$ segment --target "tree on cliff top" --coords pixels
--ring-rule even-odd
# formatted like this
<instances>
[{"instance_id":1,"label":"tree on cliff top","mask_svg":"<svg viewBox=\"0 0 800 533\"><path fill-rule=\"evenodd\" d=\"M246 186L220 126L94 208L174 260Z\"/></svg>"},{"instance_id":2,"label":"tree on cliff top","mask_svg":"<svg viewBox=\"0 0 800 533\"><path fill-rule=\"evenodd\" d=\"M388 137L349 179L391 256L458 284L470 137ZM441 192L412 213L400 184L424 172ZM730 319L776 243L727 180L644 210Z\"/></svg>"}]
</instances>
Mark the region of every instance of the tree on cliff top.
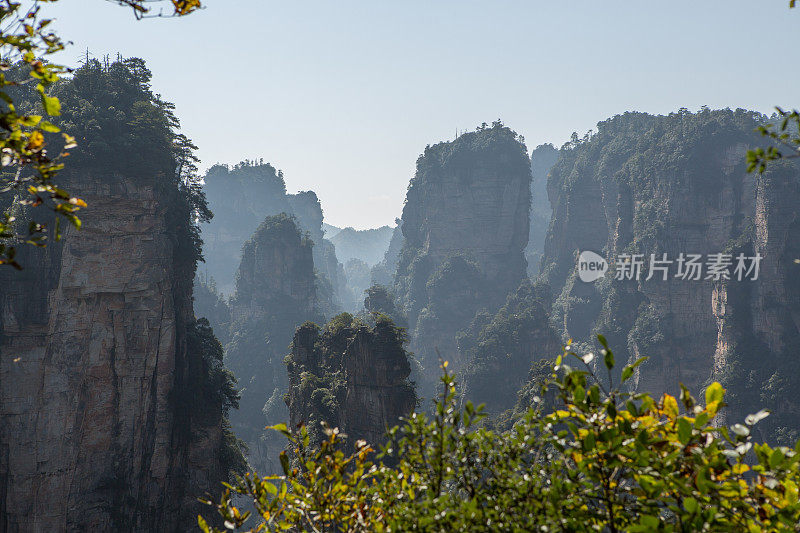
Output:
<instances>
[{"instance_id":1,"label":"tree on cliff top","mask_svg":"<svg viewBox=\"0 0 800 533\"><path fill-rule=\"evenodd\" d=\"M45 246L48 223L30 219L25 229L20 228L14 217L20 206L33 208L45 206L56 214L53 236L57 241L60 237L59 225L62 218L75 227L80 229L80 220L76 214L86 203L59 187L55 181L56 175L64 166L63 159L70 154L66 151L76 146L74 137L65 133L58 141L47 140L47 134L60 133L60 128L44 117L58 117L62 111L61 101L47 92L69 68L48 62L47 57L65 48L65 42L50 29L51 20L41 17L41 3L53 3L58 0L35 0L26 9L21 3L10 0L0 0L0 107L0 194L11 200L0 217L0 265L22 266L15 260L17 244ZM19 89L35 88L41 109L22 111L15 97ZM173 15L182 16L201 8L201 0L170 0ZM152 13L151 0L110 0L119 4L131 7L138 18Z\"/></svg>"}]
</instances>

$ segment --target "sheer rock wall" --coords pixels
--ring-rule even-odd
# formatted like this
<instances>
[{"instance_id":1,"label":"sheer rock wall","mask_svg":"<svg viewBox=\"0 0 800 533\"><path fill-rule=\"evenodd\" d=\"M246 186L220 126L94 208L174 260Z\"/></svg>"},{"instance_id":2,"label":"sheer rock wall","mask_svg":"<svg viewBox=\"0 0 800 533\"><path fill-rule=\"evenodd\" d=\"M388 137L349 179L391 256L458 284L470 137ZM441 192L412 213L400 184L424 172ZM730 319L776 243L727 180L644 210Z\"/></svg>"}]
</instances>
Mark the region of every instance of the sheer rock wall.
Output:
<instances>
[{"instance_id":1,"label":"sheer rock wall","mask_svg":"<svg viewBox=\"0 0 800 533\"><path fill-rule=\"evenodd\" d=\"M185 331L192 317L191 279L182 281L175 243L167 223L167 206L151 181L118 176L98 178L84 176L69 188L92 206L81 212L83 230L67 229L64 239L41 250L28 250L23 254L24 271L2 270L0 288L0 531L176 531L183 530L197 518L197 497L216 489L222 479L217 452L223 434L219 417L202 417L186 405L193 354L186 354Z\"/></svg>"}]
</instances>

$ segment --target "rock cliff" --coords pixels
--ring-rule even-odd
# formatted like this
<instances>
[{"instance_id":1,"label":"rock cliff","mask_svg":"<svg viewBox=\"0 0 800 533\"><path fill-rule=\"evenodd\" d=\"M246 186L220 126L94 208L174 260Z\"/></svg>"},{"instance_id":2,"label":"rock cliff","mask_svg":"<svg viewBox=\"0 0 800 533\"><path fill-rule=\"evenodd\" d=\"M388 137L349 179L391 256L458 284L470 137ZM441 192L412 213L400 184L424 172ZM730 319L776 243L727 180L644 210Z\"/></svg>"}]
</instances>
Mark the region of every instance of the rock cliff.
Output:
<instances>
[{"instance_id":1,"label":"rock cliff","mask_svg":"<svg viewBox=\"0 0 800 533\"><path fill-rule=\"evenodd\" d=\"M381 260L371 268L371 285L393 286L401 251L403 246L402 224L402 220L395 218L395 224L388 246Z\"/></svg>"},{"instance_id":2,"label":"rock cliff","mask_svg":"<svg viewBox=\"0 0 800 533\"><path fill-rule=\"evenodd\" d=\"M549 227L552 211L547 192L547 180L549 172L558 159L558 150L551 144L544 144L535 148L531 154L531 201L529 242L525 250L525 254L528 265L528 274L533 277L537 275L542 257L546 235Z\"/></svg>"},{"instance_id":3,"label":"rock cliff","mask_svg":"<svg viewBox=\"0 0 800 533\"><path fill-rule=\"evenodd\" d=\"M302 235L293 217L282 214L266 218L252 237L243 247L241 264L237 276L236 296L230 302L231 316L230 341L226 346L226 363L236 376L243 388L239 411L232 415L231 420L238 436L248 443L250 464L260 473L278 472L280 468L273 464L283 444L269 432L264 432L265 425L288 421L288 415L282 398L288 385L284 363L296 327L308 320L322 321L316 306L316 289L311 240Z\"/></svg>"},{"instance_id":4,"label":"rock cliff","mask_svg":"<svg viewBox=\"0 0 800 533\"><path fill-rule=\"evenodd\" d=\"M468 326L475 313L484 306L494 311L501 305L509 291L517 287L526 274L526 263L523 251L528 242L531 173L526 148L518 135L497 121L492 127L483 126L452 141L427 147L418 160L416 173L410 184L402 217L403 248L399 260L395 283L395 289L412 329L412 349L432 376L437 366L437 354L459 367L463 360L455 346L455 334Z\"/></svg>"},{"instance_id":5,"label":"rock cliff","mask_svg":"<svg viewBox=\"0 0 800 533\"><path fill-rule=\"evenodd\" d=\"M361 438L374 446L384 443L386 430L398 424L399 418L409 414L416 406L416 394L408 379L410 368L408 356L404 348L404 332L384 316L379 316L373 328L344 312L336 317L322 330L314 324L307 323L297 330L287 362L290 386L287 398L293 428L304 422L315 441L322 440L321 423L325 422L331 427L337 427L346 435L350 444Z\"/></svg>"},{"instance_id":6,"label":"rock cliff","mask_svg":"<svg viewBox=\"0 0 800 533\"><path fill-rule=\"evenodd\" d=\"M232 295L235 289L235 274L242 256L242 246L254 233L265 217L286 213L295 216L301 231L308 233L314 245L313 253L315 266L319 273L318 291L322 306L331 315L340 309L347 298L346 282L343 265L338 261L334 245L322 235L323 214L320 202L313 191L302 191L295 194L288 194L282 172L263 162L242 162L230 168L219 164L213 167L206 173L204 190L215 218L201 227L206 263L201 270L202 274L213 279L221 294Z\"/></svg>"},{"instance_id":7,"label":"rock cliff","mask_svg":"<svg viewBox=\"0 0 800 533\"><path fill-rule=\"evenodd\" d=\"M721 379L730 385L734 407L753 409L767 402L771 390L787 390L782 380L793 381L791 347L791 339L797 339L799 300L793 297L798 277L797 265L791 262L799 235L795 208L800 198L797 168L783 163L761 177L746 173L744 159L746 148L761 141L752 131L765 117L742 110L703 110L695 115L684 110L663 117L631 112L600 123L597 134L564 146L547 186L555 211L546 243L542 274L559 295L554 306L554 318L566 336L587 341L592 331L604 333L618 352L631 359L645 355L650 357L635 377L635 386L654 393L677 391L680 381L696 392L710 379ZM614 279L618 265L613 265L602 279L589 284L576 278L576 253L587 250L598 252L611 262L623 254L642 254L645 260L639 279ZM699 280L677 277L679 254L701 254L704 269ZM758 279L736 279L734 271L738 254L762 257ZM729 280L709 276L710 253L730 254ZM650 256L673 261L665 279L662 270L650 271ZM781 411L796 412L776 396L771 400Z\"/></svg>"},{"instance_id":8,"label":"rock cliff","mask_svg":"<svg viewBox=\"0 0 800 533\"><path fill-rule=\"evenodd\" d=\"M20 273L3 270L0 351L0 522L4 531L82 530L91 531L131 530L178 531L189 527L197 496L215 490L228 473L221 471L219 452L224 437L220 410L206 417L176 399L192 393L191 366L199 364L199 354L187 352L186 333L193 321L191 286L187 288L172 234L166 223L167 206L151 182L118 176L106 177L82 176L71 188L92 206L82 214L83 228L79 233L69 229L63 241L29 257L27 269Z\"/></svg>"},{"instance_id":9,"label":"rock cliff","mask_svg":"<svg viewBox=\"0 0 800 533\"><path fill-rule=\"evenodd\" d=\"M66 188L90 204L81 214L82 231L69 228L61 242L52 240L46 249L26 249L22 256L23 272L0 269L0 531L184 531L196 523L197 498L207 492L215 492L237 462L235 440L226 428L225 412L236 403L236 393L215 352L213 332L192 315L192 281L199 252L194 221L204 204L191 188L192 176L176 175L177 159L188 154L176 151L175 118L164 103L149 90L149 73L141 60L129 59L106 65L91 60L57 88L65 108L60 121L81 143L58 180Z\"/></svg>"}]
</instances>

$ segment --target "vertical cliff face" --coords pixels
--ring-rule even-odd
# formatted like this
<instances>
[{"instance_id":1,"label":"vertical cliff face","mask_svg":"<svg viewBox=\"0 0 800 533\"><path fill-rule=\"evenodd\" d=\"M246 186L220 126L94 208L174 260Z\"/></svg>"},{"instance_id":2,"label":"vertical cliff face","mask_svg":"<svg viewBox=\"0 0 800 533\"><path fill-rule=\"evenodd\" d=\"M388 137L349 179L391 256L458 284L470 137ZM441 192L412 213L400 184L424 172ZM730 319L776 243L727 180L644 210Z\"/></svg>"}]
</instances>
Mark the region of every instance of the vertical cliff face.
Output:
<instances>
[{"instance_id":1,"label":"vertical cliff face","mask_svg":"<svg viewBox=\"0 0 800 533\"><path fill-rule=\"evenodd\" d=\"M307 232L313 243L313 252L314 266L317 272L317 296L321 311L327 316L331 316L343 308L351 304L349 291L347 289L347 279L344 267L340 261L336 248L332 242L324 237L323 226L323 213L319 199L313 191L304 191L294 194L288 195L287 199L291 208L291 213L296 217L301 231Z\"/></svg>"},{"instance_id":2,"label":"vertical cliff face","mask_svg":"<svg viewBox=\"0 0 800 533\"><path fill-rule=\"evenodd\" d=\"M507 293L517 286L526 273L526 263L523 251L528 241L530 198L530 162L524 145L515 133L498 122L491 127L482 127L455 140L428 147L418 160L416 174L410 184L402 218L403 246L396 277L396 290L412 328L412 347L428 370L436 369L437 353L458 366L462 360L455 347L455 334L468 325L477 310L483 307L495 309L501 305ZM458 282L460 276L467 276L476 283Z\"/></svg>"},{"instance_id":3,"label":"vertical cliff face","mask_svg":"<svg viewBox=\"0 0 800 533\"><path fill-rule=\"evenodd\" d=\"M234 292L236 271L241 255L241 246L253 233L266 216L283 212L292 213L288 202L285 183L282 174L269 164L241 163L231 168L219 165L210 168L204 178L204 189L214 218L202 227L205 262L201 270L214 279L220 291L228 296Z\"/></svg>"},{"instance_id":4,"label":"vertical cliff face","mask_svg":"<svg viewBox=\"0 0 800 533\"><path fill-rule=\"evenodd\" d=\"M373 328L345 313L335 317L323 330L311 323L305 324L296 332L287 364L290 384L287 400L293 427L305 423L314 439L318 441L322 438L321 423L325 422L331 427L337 427L348 436L350 443L362 438L373 446L383 443L386 430L396 425L401 417L410 413L416 405L416 395L408 379L410 368L408 356L404 348L404 333L386 317L379 316Z\"/></svg>"},{"instance_id":5,"label":"vertical cliff face","mask_svg":"<svg viewBox=\"0 0 800 533\"><path fill-rule=\"evenodd\" d=\"M208 325L192 316L192 284L200 247L195 220L209 216L192 170L192 151L178 131L171 107L149 90L150 74L142 60L133 58L103 65L90 60L56 88L64 108L58 124L79 140L58 182L90 205L81 211L82 231L69 228L61 242L51 241L46 249L26 249L20 259L25 268L22 272L0 270L0 531L183 531L195 525L199 495L216 492L231 468L242 467L236 442L226 426L225 413L236 404L236 393L221 361L220 347Z\"/></svg>"},{"instance_id":6,"label":"vertical cliff face","mask_svg":"<svg viewBox=\"0 0 800 533\"><path fill-rule=\"evenodd\" d=\"M245 162L230 168L218 165L210 169L205 178L205 191L215 218L203 226L204 255L206 263L202 268L202 274L213 279L219 291L223 294L232 295L235 289L235 275L242 256L242 246L254 233L265 217L283 213L294 215L301 231L308 233L314 245L313 252L315 267L319 274L318 291L321 307L330 315L341 309L347 296L344 268L337 258L335 246L323 236L323 214L320 202L313 191L303 191L293 194L287 194L283 173L269 164Z\"/></svg>"},{"instance_id":7,"label":"vertical cliff face","mask_svg":"<svg viewBox=\"0 0 800 533\"><path fill-rule=\"evenodd\" d=\"M797 420L800 415L800 404L796 401L797 378L800 367L797 355L800 350L800 267L795 261L800 258L800 218L796 209L800 198L800 167L784 163L775 165L754 183L755 200L753 222L731 249L749 256L759 254L763 257L759 279L745 285L729 279L716 284L712 293L712 308L717 327L717 336L714 357L714 375L729 387L735 415L746 416L757 405L771 410L770 420L762 429L762 437L788 444L794 443L800 436Z\"/></svg>"},{"instance_id":8,"label":"vertical cliff face","mask_svg":"<svg viewBox=\"0 0 800 533\"><path fill-rule=\"evenodd\" d=\"M524 253L528 264L528 275L533 276L538 274L540 264L544 248L544 244L552 213L552 208L549 202L547 191L547 178L550 170L555 164L558 158L558 150L551 144L544 144L535 148L531 154L531 201L529 241Z\"/></svg>"},{"instance_id":9,"label":"vertical cliff face","mask_svg":"<svg viewBox=\"0 0 800 533\"><path fill-rule=\"evenodd\" d=\"M302 235L293 217L281 214L266 218L252 237L243 247L242 259L237 276L236 296L231 300L231 322L230 341L226 347L226 363L236 376L243 388L239 411L233 414L231 419L237 434L248 443L250 464L260 473L276 472L280 469L270 461L275 460L283 444L264 431L266 425L289 421L282 397L288 385L283 361L288 352L295 328L307 320L320 320L316 306L316 290L311 241Z\"/></svg>"},{"instance_id":10,"label":"vertical cliff face","mask_svg":"<svg viewBox=\"0 0 800 533\"><path fill-rule=\"evenodd\" d=\"M190 394L190 367L195 355L187 352L186 330L193 320L191 292L182 281L173 233L167 225L167 206L152 180L83 175L69 184L92 207L82 213L83 231L69 231L62 242L27 256L23 273L2 271L0 358L0 523L4 531L59 530L128 530L177 531L187 526L198 496L215 489L226 474L220 471L219 451L222 437L221 413L206 419L182 407L176 396Z\"/></svg>"},{"instance_id":11,"label":"vertical cliff face","mask_svg":"<svg viewBox=\"0 0 800 533\"><path fill-rule=\"evenodd\" d=\"M395 219L396 224L392 232L388 247L380 261L372 267L371 274L371 284L376 285L390 286L393 284L403 244L402 223L402 219Z\"/></svg>"},{"instance_id":12,"label":"vertical cliff face","mask_svg":"<svg viewBox=\"0 0 800 533\"><path fill-rule=\"evenodd\" d=\"M636 386L651 392L676 391L680 381L696 392L711 378L728 380L734 396L763 388L778 365L788 358L784 349L797 334L797 300L790 297L797 273L791 259L798 229L792 208L800 199L797 168L784 165L759 178L745 172L744 155L747 147L759 141L752 132L763 117L741 110L704 111L694 114L683 111L662 117L630 113L600 123L597 135L566 146L551 173L549 192L554 204L554 219L546 241L543 275L559 293L553 311L566 336L584 340L594 331L604 333L617 350L631 358L650 356L636 377ZM576 278L577 251L596 251L611 261L623 253L644 255L644 263L639 280L614 280L615 264L601 280L588 284ZM737 254L763 255L758 279L736 279L734 272ZM700 280L681 279L676 262L680 254L702 254L703 272ZM731 253L730 280L708 278L709 254ZM659 270L648 280L650 254L674 260L665 280ZM751 359L732 353L746 345ZM749 408L763 405L764 401L752 401Z\"/></svg>"}]
</instances>

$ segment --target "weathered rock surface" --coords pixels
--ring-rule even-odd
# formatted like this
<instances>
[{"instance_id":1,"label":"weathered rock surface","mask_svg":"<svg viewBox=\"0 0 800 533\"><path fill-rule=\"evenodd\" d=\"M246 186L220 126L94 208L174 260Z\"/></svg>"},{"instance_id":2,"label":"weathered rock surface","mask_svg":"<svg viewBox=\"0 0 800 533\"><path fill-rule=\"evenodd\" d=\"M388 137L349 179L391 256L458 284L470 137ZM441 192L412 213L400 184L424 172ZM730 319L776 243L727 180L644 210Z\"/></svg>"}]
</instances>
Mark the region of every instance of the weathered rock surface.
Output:
<instances>
[{"instance_id":1,"label":"weathered rock surface","mask_svg":"<svg viewBox=\"0 0 800 533\"><path fill-rule=\"evenodd\" d=\"M71 190L87 201L91 208L81 212L83 231L67 230L63 242L25 254L25 271L1 270L0 301L0 531L180 531L192 526L198 510L196 499L207 491L215 492L227 473L220 472L219 453L222 436L221 412L202 415L181 399L192 394L190 372L196 355L187 353L185 336L188 324L193 321L191 283L194 266L176 255L176 235L166 222L168 208L162 193L155 193L155 180L138 180L117 176L84 176L70 184Z\"/></svg>"},{"instance_id":2,"label":"weathered rock surface","mask_svg":"<svg viewBox=\"0 0 800 533\"><path fill-rule=\"evenodd\" d=\"M558 150L551 144L543 144L535 148L531 154L531 201L529 241L524 253L528 264L528 274L533 277L537 275L543 253L546 235L549 227L552 211L547 192L547 181L548 173L558 159Z\"/></svg>"},{"instance_id":3,"label":"weathered rock surface","mask_svg":"<svg viewBox=\"0 0 800 533\"><path fill-rule=\"evenodd\" d=\"M681 382L697 393L710 379L722 379L730 388L732 405L755 410L768 402L764 390L786 390L777 384L777 366L797 359L785 351L798 337L800 302L795 295L799 273L792 261L800 234L795 211L800 199L797 168L783 163L761 177L746 173L744 158L747 147L762 142L752 131L763 117L743 110L702 111L694 115L684 110L664 117L631 112L600 123L598 134L563 148L548 185L554 218L546 240L543 274L558 296L553 310L564 335L588 342L592 332L604 333L622 358L650 357L635 376L634 385L651 393L676 393ZM645 261L640 280L614 280L614 265L602 280L587 284L576 278L576 253L587 250L599 252L610 261L622 253L644 254ZM758 280L707 280L708 254L730 253L734 259L738 253L763 255ZM666 281L658 271L647 281L650 253L660 259L665 252L673 262L682 253L703 254L704 271L700 280L677 279L677 265L673 263ZM792 366L783 366L782 377L797 375Z\"/></svg>"},{"instance_id":4,"label":"weathered rock surface","mask_svg":"<svg viewBox=\"0 0 800 533\"><path fill-rule=\"evenodd\" d=\"M250 464L260 473L276 473L280 468L274 463L284 443L270 432L264 433L265 425L288 421L288 415L282 397L288 385L284 361L296 327L308 320L321 321L322 317L317 311L314 265L311 240L302 235L293 217L282 214L266 218L252 237L243 247L242 259L237 276L236 294L230 305L232 321L226 352L226 364L234 373L243 388L239 411L231 414L231 421L238 436L248 443Z\"/></svg>"},{"instance_id":5,"label":"weathered rock surface","mask_svg":"<svg viewBox=\"0 0 800 533\"><path fill-rule=\"evenodd\" d=\"M304 324L295 334L291 354L287 361L290 385L287 400L293 428L304 422L316 441L322 438L321 423L325 422L331 427L338 427L352 443L361 438L374 446L383 443L386 430L397 425L400 417L407 415L416 407L416 395L408 379L411 370L407 353L404 348L404 333L387 318L380 317L373 328L346 314L335 317L322 332L315 324Z\"/></svg>"},{"instance_id":6,"label":"weathered rock surface","mask_svg":"<svg viewBox=\"0 0 800 533\"><path fill-rule=\"evenodd\" d=\"M402 217L403 247L397 270L395 289L412 328L412 348L429 374L434 375L439 355L459 367L462 362L455 343L455 334L468 326L477 311L485 306L494 312L503 302L508 292L517 287L526 274L525 248L528 242L531 174L526 148L517 134L498 122L491 127L482 127L455 140L428 147L418 160L416 174L410 184ZM454 305L448 305L438 296L444 296ZM463 276L469 277L470 281L458 281Z\"/></svg>"},{"instance_id":7,"label":"weathered rock surface","mask_svg":"<svg viewBox=\"0 0 800 533\"><path fill-rule=\"evenodd\" d=\"M307 232L314 244L313 253L315 266L320 274L319 295L326 312L333 314L341 308L348 296L344 268L337 258L335 246L322 235L323 214L320 202L313 191L302 191L295 194L288 194L282 172L277 170L270 164L241 163L231 168L219 165L210 168L205 178L205 190L214 218L202 227L203 249L206 264L200 269L202 273L213 278L220 292L231 296L235 289L235 275L242 256L242 246L254 233L265 217L283 213L294 215L302 232Z\"/></svg>"}]
</instances>

